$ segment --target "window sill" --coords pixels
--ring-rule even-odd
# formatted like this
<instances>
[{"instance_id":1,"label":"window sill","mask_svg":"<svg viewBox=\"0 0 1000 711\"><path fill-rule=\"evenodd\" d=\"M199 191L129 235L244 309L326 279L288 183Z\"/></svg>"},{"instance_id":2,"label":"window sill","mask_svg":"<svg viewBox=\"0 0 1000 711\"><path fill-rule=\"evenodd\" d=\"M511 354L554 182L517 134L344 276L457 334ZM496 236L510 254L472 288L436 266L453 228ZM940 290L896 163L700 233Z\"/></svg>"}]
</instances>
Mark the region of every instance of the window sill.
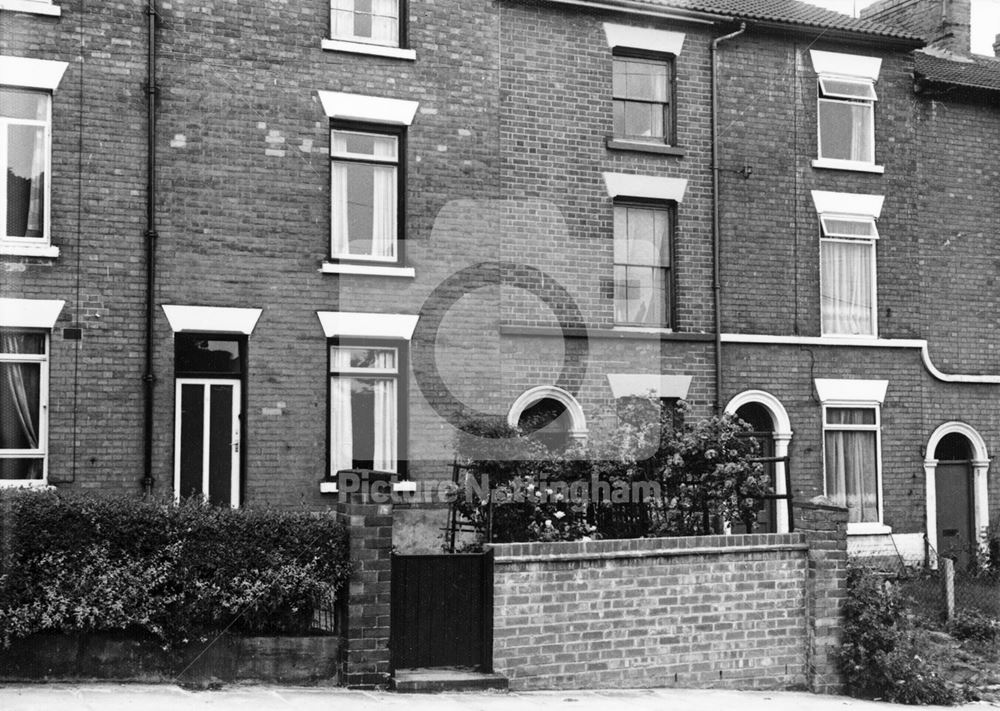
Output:
<instances>
[{"instance_id":1,"label":"window sill","mask_svg":"<svg viewBox=\"0 0 1000 711\"><path fill-rule=\"evenodd\" d=\"M33 0L0 0L0 10L5 10L57 17L61 16L61 8L44 2L40 2Z\"/></svg>"},{"instance_id":2,"label":"window sill","mask_svg":"<svg viewBox=\"0 0 1000 711\"><path fill-rule=\"evenodd\" d=\"M873 522L867 523L848 523L847 528L847 534L852 536L855 535L887 535L892 533L892 528L881 523Z\"/></svg>"},{"instance_id":3,"label":"window sill","mask_svg":"<svg viewBox=\"0 0 1000 711\"><path fill-rule=\"evenodd\" d=\"M320 269L320 273L335 274L345 274L410 278L415 278L415 269L411 267L403 267L337 263L331 262L324 262Z\"/></svg>"},{"instance_id":4,"label":"window sill","mask_svg":"<svg viewBox=\"0 0 1000 711\"><path fill-rule=\"evenodd\" d=\"M378 56L413 61L417 60L415 50L343 40L331 39L322 39L322 49L329 51Z\"/></svg>"},{"instance_id":5,"label":"window sill","mask_svg":"<svg viewBox=\"0 0 1000 711\"><path fill-rule=\"evenodd\" d=\"M647 327L620 325L613 326L613 331L628 333L661 334L672 334L674 329L663 327Z\"/></svg>"},{"instance_id":6,"label":"window sill","mask_svg":"<svg viewBox=\"0 0 1000 711\"><path fill-rule=\"evenodd\" d=\"M51 258L57 258L60 253L59 247L47 245L45 246L25 245L25 244L0 243L0 256L21 256Z\"/></svg>"},{"instance_id":7,"label":"window sill","mask_svg":"<svg viewBox=\"0 0 1000 711\"><path fill-rule=\"evenodd\" d=\"M667 155L677 157L684 157L684 151L676 147L660 143L644 142L619 139L609 136L606 139L606 147L611 150L619 150Z\"/></svg>"},{"instance_id":8,"label":"window sill","mask_svg":"<svg viewBox=\"0 0 1000 711\"><path fill-rule=\"evenodd\" d=\"M815 168L841 170L879 174L884 174L884 166L861 162L819 158L813 160L811 164Z\"/></svg>"},{"instance_id":9,"label":"window sill","mask_svg":"<svg viewBox=\"0 0 1000 711\"><path fill-rule=\"evenodd\" d=\"M404 481L398 481L393 483L392 488L393 493L416 493L416 482L406 480ZM337 482L329 481L320 481L320 494L334 494L339 493L339 488Z\"/></svg>"},{"instance_id":10,"label":"window sill","mask_svg":"<svg viewBox=\"0 0 1000 711\"><path fill-rule=\"evenodd\" d=\"M0 489L31 489L48 491L55 490L55 487L42 480L0 480Z\"/></svg>"}]
</instances>

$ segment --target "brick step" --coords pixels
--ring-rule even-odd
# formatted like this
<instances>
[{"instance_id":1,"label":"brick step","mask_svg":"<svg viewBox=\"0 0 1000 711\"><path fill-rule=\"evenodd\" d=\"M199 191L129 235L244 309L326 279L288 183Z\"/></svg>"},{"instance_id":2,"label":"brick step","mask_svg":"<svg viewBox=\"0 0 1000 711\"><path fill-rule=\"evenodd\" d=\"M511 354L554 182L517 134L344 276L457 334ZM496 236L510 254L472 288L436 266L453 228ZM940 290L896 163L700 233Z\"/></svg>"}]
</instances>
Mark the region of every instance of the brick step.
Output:
<instances>
[{"instance_id":1,"label":"brick step","mask_svg":"<svg viewBox=\"0 0 1000 711\"><path fill-rule=\"evenodd\" d=\"M431 668L397 669L391 683L391 689L401 693L428 693L448 691L466 691L493 690L507 691L508 687L508 678L498 674L478 672L468 668L447 667Z\"/></svg>"}]
</instances>

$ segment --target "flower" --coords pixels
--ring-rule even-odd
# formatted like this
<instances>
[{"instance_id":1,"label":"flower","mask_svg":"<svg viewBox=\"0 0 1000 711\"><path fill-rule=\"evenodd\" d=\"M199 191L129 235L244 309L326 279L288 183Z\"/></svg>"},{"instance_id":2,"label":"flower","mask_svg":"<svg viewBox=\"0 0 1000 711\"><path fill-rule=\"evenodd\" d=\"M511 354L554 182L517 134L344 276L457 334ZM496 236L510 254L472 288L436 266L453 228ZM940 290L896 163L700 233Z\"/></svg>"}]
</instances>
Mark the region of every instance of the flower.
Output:
<instances>
[{"instance_id":1,"label":"flower","mask_svg":"<svg viewBox=\"0 0 1000 711\"><path fill-rule=\"evenodd\" d=\"M565 513L561 511L556 511L553 515L554 515L554 517L558 519L563 519L561 518L565 517Z\"/></svg>"}]
</instances>

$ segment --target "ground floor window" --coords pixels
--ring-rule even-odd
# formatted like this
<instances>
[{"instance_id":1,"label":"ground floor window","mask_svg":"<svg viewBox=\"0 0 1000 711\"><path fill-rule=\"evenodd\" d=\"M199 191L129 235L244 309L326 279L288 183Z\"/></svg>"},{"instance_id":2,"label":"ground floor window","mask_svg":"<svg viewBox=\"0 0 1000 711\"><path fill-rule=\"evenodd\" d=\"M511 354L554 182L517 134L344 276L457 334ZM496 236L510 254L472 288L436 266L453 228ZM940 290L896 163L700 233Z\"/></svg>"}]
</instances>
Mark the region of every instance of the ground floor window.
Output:
<instances>
[{"instance_id":1,"label":"ground floor window","mask_svg":"<svg viewBox=\"0 0 1000 711\"><path fill-rule=\"evenodd\" d=\"M47 404L48 338L45 332L0 330L0 482L13 482L18 481L43 482L46 475L46 450L45 411Z\"/></svg>"},{"instance_id":2,"label":"ground floor window","mask_svg":"<svg viewBox=\"0 0 1000 711\"><path fill-rule=\"evenodd\" d=\"M879 409L875 407L825 407L824 413L825 480L827 496L839 504L848 508L850 523L879 523Z\"/></svg>"},{"instance_id":3,"label":"ground floor window","mask_svg":"<svg viewBox=\"0 0 1000 711\"><path fill-rule=\"evenodd\" d=\"M331 472L349 469L372 469L382 471L399 472L399 436L401 421L399 374L402 348L398 346L341 343L330 345L330 460Z\"/></svg>"}]
</instances>

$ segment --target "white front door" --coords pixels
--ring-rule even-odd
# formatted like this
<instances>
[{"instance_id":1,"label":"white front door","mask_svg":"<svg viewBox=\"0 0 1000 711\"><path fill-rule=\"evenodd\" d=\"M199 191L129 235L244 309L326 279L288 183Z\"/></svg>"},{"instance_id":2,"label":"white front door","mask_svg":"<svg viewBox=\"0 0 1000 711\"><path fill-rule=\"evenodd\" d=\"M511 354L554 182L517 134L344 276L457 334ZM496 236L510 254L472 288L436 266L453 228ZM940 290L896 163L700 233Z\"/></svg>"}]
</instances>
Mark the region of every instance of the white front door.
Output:
<instances>
[{"instance_id":1,"label":"white front door","mask_svg":"<svg viewBox=\"0 0 1000 711\"><path fill-rule=\"evenodd\" d=\"M238 507L240 500L240 381L227 379L178 378L176 382L175 404L174 489L176 500L193 496L201 496L211 503Z\"/></svg>"}]
</instances>

